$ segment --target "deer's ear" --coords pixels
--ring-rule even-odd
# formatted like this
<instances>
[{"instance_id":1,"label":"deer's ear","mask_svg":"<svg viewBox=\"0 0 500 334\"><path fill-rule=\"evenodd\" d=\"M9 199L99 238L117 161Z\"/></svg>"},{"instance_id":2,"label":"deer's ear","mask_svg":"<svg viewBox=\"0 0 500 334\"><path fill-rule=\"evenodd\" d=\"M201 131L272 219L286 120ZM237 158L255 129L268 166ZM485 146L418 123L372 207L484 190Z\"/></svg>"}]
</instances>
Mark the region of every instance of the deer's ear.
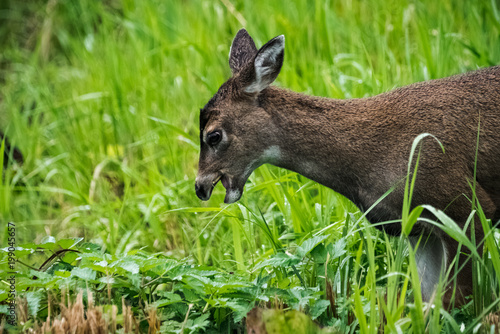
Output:
<instances>
[{"instance_id":1,"label":"deer's ear","mask_svg":"<svg viewBox=\"0 0 500 334\"><path fill-rule=\"evenodd\" d=\"M229 54L229 65L234 76L238 72L253 60L258 51L252 38L245 29L240 29L236 35L232 43Z\"/></svg>"},{"instance_id":2,"label":"deer's ear","mask_svg":"<svg viewBox=\"0 0 500 334\"><path fill-rule=\"evenodd\" d=\"M284 56L284 51L285 39L283 34L272 39L268 42L260 49L255 57L251 71L253 72L251 76L248 76L252 79L246 82L244 86L244 92L252 94L257 94L270 85L277 77L283 64Z\"/></svg>"}]
</instances>

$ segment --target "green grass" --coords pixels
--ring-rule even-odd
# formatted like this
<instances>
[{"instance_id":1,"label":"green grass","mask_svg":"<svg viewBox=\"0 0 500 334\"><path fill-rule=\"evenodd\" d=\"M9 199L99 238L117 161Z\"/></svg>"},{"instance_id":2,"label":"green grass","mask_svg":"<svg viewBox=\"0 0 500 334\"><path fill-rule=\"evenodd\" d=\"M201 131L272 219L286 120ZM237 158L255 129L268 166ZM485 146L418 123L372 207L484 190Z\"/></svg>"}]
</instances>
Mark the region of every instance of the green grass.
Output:
<instances>
[{"instance_id":1,"label":"green grass","mask_svg":"<svg viewBox=\"0 0 500 334\"><path fill-rule=\"evenodd\" d=\"M0 240L7 242L6 221L16 223L16 243L32 250L52 235L57 240L78 237L99 246L99 252L116 261L141 249L141 256L167 258L220 271L221 275L236 271L242 282L263 290L261 294L240 296L244 302L226 306L217 295L204 294L206 290L196 290L205 302L188 295L182 303L194 303L195 314L210 313L210 320L227 311L218 325L228 329L241 314L241 305L266 304L278 296L288 307L308 312L321 323L348 332L375 332L382 322L387 331L452 332L463 324L468 330L481 322L487 312L498 310L499 281L493 272L500 273L497 232L486 233L485 258L475 257L477 272L474 304L463 310L422 309L419 305L414 263L406 260L407 249L403 239L389 240L367 224L356 207L344 198L296 174L269 166L260 167L249 179L241 202L227 206L223 204L224 190L219 186L208 203L201 203L193 191L198 156L198 112L230 74L227 56L233 36L244 25L259 46L280 33L286 36L285 62L277 84L297 91L336 98L371 96L409 83L446 76L500 63L500 12L496 1L308 1L185 1L133 0L28 2L11 0L0 4L0 127L24 155L23 165L11 164L2 174L0 185ZM152 274L142 268L137 272L118 271L112 274L129 282L112 287L116 297L135 282L131 277ZM440 222L467 247L465 235L439 211ZM97 272L96 280L105 275L90 264L71 259L65 271L88 268ZM162 297L152 290L141 297L132 293L128 297L137 312L141 300ZM51 253L50 248L44 257L19 253L24 261L38 268ZM336 310L323 303L329 283L335 292ZM491 224L481 213L480 203L474 203L478 222L489 232ZM233 286L220 298L234 298L243 291ZM183 305L172 319L183 324L186 309ZM86 281L76 270L74 291ZM17 266L27 280L32 276L26 266ZM417 217L406 210L405 225ZM49 283L37 285L40 292L53 286ZM209 280L220 283L213 273ZM183 281L182 292L191 282ZM100 282L90 282L96 290Z\"/></svg>"}]
</instances>

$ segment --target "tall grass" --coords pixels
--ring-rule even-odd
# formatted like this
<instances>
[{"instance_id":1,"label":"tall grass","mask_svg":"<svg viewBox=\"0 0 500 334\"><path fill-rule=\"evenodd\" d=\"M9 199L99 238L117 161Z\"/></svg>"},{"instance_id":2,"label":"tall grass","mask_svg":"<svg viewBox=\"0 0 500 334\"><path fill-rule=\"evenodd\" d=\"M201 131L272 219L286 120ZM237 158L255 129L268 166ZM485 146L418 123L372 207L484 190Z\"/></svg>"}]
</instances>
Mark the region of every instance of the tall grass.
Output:
<instances>
[{"instance_id":1,"label":"tall grass","mask_svg":"<svg viewBox=\"0 0 500 334\"><path fill-rule=\"evenodd\" d=\"M87 2L71 3L52 1L38 6L13 2L2 10L5 41L2 56L2 124L9 129L9 136L22 150L26 160L13 181L13 200L2 219L23 222L26 227L22 237L31 240L47 233L67 235L84 232L90 237L102 234L102 242L119 252L120 231L131 232L136 242L159 249L183 249L189 253L193 235L205 247L211 248L233 230L231 223L223 222L218 236L209 240L195 232L218 232L204 228L213 215L171 212L175 209L199 207L200 203L192 191L198 152L197 118L199 109L229 75L227 52L233 35L244 23L259 45L278 33L287 35L286 62L277 84L296 90L338 98L368 96L411 82L440 77L496 63L500 56L498 37L498 12L493 1L457 4L450 2L360 2L342 1L331 3L239 2L230 7L228 2L195 1L163 3L159 1ZM347 202L301 177L264 166L250 179L243 202L261 209L264 214L283 216L283 226L306 234L318 224L324 227L344 214ZM218 188L209 206L220 207L222 190ZM26 19L36 28L31 31L23 31L22 22ZM20 16L26 8L32 9L30 17ZM17 30L28 42L16 37Z\"/></svg>"},{"instance_id":2,"label":"tall grass","mask_svg":"<svg viewBox=\"0 0 500 334\"><path fill-rule=\"evenodd\" d=\"M16 221L18 243L39 242L49 234L59 238L80 236L103 246L108 252L119 255L144 246L150 252L161 251L178 258L191 257L194 263L247 273L251 279L260 275L253 269L274 254L300 248L313 237L326 236L307 262L291 272L281 268L276 280L280 286L308 285L326 289L326 280L331 279L340 302L345 306L337 317L346 329L373 332L384 317L387 331L410 329L407 299L397 297L413 288L415 295L415 263L404 260L408 251L402 242L390 241L367 225L358 209L343 197L297 174L263 165L250 178L240 203L223 206L223 189L217 187L209 203L201 203L193 192L198 150L198 111L230 74L227 57L231 40L239 28L246 27L259 46L279 33L286 36L285 64L276 84L298 91L336 98L368 97L408 83L442 77L500 63L500 11L495 1L307 1L206 1L114 0L98 2L89 0L74 2L52 0L47 2L6 1L0 7L0 85L0 125L26 158L22 165L10 164L0 184L1 221ZM498 242L478 203L475 208L486 234L485 247L491 255L482 262L478 253L478 292L484 302L474 315L478 320L485 310L494 310L491 287L499 284L491 272L499 273ZM434 329L457 329L460 324L451 316L440 317L439 309L423 311L417 301L409 314L415 320L414 333L430 325ZM0 240L7 240L6 229L2 229ZM408 210L405 222L416 218ZM349 309L358 317L353 323Z\"/></svg>"}]
</instances>

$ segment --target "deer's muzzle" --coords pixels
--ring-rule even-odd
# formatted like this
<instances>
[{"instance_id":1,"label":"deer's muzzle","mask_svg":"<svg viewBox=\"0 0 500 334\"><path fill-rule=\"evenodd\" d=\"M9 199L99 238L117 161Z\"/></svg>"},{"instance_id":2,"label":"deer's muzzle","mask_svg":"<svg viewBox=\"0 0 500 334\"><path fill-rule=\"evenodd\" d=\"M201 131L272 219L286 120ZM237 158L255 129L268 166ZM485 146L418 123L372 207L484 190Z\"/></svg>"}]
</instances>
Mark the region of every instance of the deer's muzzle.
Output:
<instances>
[{"instance_id":1,"label":"deer's muzzle","mask_svg":"<svg viewBox=\"0 0 500 334\"><path fill-rule=\"evenodd\" d=\"M195 184L195 190L197 195L201 200L206 201L210 198L213 190L217 183L220 181L226 189L226 195L224 201L227 204L233 203L240 199L241 195L243 191L243 187L245 182L234 182L236 181L225 173L221 173L217 175L212 175L200 177L197 178Z\"/></svg>"},{"instance_id":2,"label":"deer's muzzle","mask_svg":"<svg viewBox=\"0 0 500 334\"><path fill-rule=\"evenodd\" d=\"M196 180L195 184L195 188L196 194L201 200L206 201L210 199L213 189L218 182L220 180L222 175L209 175L211 176L198 177Z\"/></svg>"},{"instance_id":3,"label":"deer's muzzle","mask_svg":"<svg viewBox=\"0 0 500 334\"><path fill-rule=\"evenodd\" d=\"M206 201L210 198L212 191L213 187L208 188L203 185L202 185L197 182L195 184L195 188L196 194L201 200Z\"/></svg>"}]
</instances>

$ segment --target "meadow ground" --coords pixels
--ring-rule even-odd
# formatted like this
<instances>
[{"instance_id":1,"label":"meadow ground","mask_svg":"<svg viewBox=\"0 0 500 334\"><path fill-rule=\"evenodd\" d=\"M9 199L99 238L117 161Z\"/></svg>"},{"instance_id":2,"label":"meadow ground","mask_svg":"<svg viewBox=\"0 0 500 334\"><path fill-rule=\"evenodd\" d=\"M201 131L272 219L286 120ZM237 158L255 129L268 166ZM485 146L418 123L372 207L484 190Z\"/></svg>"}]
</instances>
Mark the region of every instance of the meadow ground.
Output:
<instances>
[{"instance_id":1,"label":"meadow ground","mask_svg":"<svg viewBox=\"0 0 500 334\"><path fill-rule=\"evenodd\" d=\"M98 309L109 331L157 328L162 332L243 332L246 314L256 305L277 310L298 310L325 327L324 331L355 332L448 332L482 330L489 332L491 323L498 327L500 259L498 255L498 232L489 232L483 257L472 259L475 269L474 301L462 309L422 308L413 262L408 260L404 238L389 239L368 224L354 205L336 193L294 173L268 166L260 167L248 180L242 200L234 205L223 205L224 189L219 185L208 203L200 202L193 191L199 150L198 111L229 76L228 53L233 36L244 26L259 46L278 34L286 35L285 63L276 84L296 91L335 98L354 98L375 95L409 83L442 77L500 63L500 5L495 1L380 1L264 1L142 0L22 1L8 0L0 2L0 128L23 155L23 162L9 162L0 179L0 211L2 251L1 259L0 311L4 327L8 327L9 301L17 301L17 330L38 326L63 316L67 299L79 306L76 295L81 291L87 319ZM19 247L15 253L15 298L10 294L8 245ZM466 237L442 216L441 221L466 245ZM488 231L491 223L479 215L474 220Z\"/></svg>"}]
</instances>

